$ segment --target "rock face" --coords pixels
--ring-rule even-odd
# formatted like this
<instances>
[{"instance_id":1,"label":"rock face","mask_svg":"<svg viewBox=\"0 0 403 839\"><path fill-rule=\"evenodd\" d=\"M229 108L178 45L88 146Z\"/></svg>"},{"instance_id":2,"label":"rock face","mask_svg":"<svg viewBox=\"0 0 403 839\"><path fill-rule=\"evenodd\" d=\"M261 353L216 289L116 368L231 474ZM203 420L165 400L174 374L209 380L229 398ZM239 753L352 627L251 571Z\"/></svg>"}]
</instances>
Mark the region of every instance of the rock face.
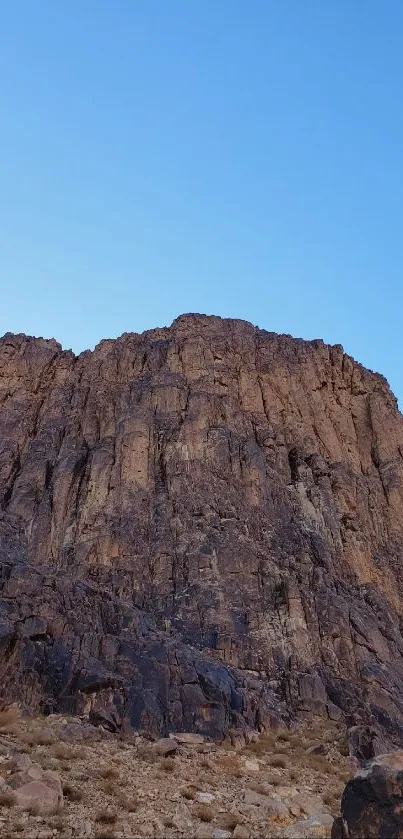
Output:
<instances>
[{"instance_id":1,"label":"rock face","mask_svg":"<svg viewBox=\"0 0 403 839\"><path fill-rule=\"evenodd\" d=\"M268 725L291 714L315 710L346 721L367 732L368 757L380 749L380 730L389 741L403 742L403 639L401 631L403 596L403 421L386 381L355 363L341 348L268 333L243 322L188 314L169 327L105 342L77 357L55 342L8 334L0 340L0 552L1 570L0 635L2 698L22 701L30 708L99 714L157 735L179 730L217 736L234 726Z\"/></svg>"},{"instance_id":2,"label":"rock face","mask_svg":"<svg viewBox=\"0 0 403 839\"><path fill-rule=\"evenodd\" d=\"M395 753L382 755L364 765L348 783L345 789L342 800L342 818L337 820L332 835L354 839L401 839L403 835L403 751L399 750Z\"/></svg>"}]
</instances>

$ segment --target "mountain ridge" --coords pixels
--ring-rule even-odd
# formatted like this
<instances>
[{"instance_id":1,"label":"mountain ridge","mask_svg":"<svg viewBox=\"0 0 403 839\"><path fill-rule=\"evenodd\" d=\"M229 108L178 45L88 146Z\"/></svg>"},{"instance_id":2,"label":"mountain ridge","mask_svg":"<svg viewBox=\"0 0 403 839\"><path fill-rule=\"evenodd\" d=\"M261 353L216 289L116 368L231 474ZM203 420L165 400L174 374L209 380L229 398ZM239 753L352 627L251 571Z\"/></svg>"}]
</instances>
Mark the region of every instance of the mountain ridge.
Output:
<instances>
[{"instance_id":1,"label":"mountain ridge","mask_svg":"<svg viewBox=\"0 0 403 839\"><path fill-rule=\"evenodd\" d=\"M76 712L103 710L138 729L156 733L187 729L218 737L234 726L265 726L313 711L342 718L371 732L371 742L402 739L403 711L399 686L403 677L402 583L403 420L387 381L351 359L340 346L276 335L239 320L189 314L177 317L171 326L103 341L77 356L54 341L7 333L0 341L0 557L3 565L0 635L4 699L20 697L35 711L44 706Z\"/></svg>"}]
</instances>

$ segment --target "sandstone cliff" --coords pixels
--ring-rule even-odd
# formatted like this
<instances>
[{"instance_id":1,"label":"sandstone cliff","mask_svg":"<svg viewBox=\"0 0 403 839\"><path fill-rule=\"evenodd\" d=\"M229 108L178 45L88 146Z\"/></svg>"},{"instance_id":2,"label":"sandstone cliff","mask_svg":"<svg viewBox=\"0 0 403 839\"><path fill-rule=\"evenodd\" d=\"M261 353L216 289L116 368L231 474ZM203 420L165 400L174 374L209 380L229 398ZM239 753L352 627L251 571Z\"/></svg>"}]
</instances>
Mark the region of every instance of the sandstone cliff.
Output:
<instances>
[{"instance_id":1,"label":"sandstone cliff","mask_svg":"<svg viewBox=\"0 0 403 839\"><path fill-rule=\"evenodd\" d=\"M1 569L0 636L0 681L3 698L22 701L33 710L49 708L79 712L111 705L135 727L154 733L182 729L217 735L236 725L256 726L314 709L336 718L342 713L350 725L363 723L403 741L403 637L400 629L403 604L403 419L385 379L362 368L338 347L264 332L245 322L186 314L166 328L106 341L76 357L53 341L8 334L0 340L0 553Z\"/></svg>"}]
</instances>

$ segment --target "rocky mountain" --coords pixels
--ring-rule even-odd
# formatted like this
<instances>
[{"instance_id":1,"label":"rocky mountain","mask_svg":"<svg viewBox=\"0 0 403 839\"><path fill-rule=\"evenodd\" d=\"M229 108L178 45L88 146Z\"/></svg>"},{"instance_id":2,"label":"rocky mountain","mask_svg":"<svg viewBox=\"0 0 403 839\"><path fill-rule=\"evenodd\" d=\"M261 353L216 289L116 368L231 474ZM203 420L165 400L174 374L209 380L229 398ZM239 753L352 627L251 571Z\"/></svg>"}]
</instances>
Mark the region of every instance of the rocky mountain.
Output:
<instances>
[{"instance_id":1,"label":"rocky mountain","mask_svg":"<svg viewBox=\"0 0 403 839\"><path fill-rule=\"evenodd\" d=\"M387 742L403 742L403 630L403 419L386 381L345 355L342 348L261 331L246 322L185 314L168 327L106 341L77 357L54 341L7 334L0 341L0 552L1 574L0 625L0 682L3 701L21 701L30 711L55 710L108 718L111 727L125 725L153 734L184 730L218 737L232 728L268 726L312 711L348 722L358 757L369 757Z\"/></svg>"}]
</instances>

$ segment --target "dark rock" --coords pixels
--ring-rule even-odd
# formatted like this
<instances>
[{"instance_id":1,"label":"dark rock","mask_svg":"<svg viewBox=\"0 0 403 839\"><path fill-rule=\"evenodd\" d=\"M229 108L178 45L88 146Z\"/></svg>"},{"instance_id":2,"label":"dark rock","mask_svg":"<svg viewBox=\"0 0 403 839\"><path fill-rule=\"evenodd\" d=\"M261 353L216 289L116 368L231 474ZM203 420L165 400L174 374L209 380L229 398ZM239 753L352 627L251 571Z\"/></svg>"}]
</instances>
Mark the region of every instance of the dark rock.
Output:
<instances>
[{"instance_id":1,"label":"dark rock","mask_svg":"<svg viewBox=\"0 0 403 839\"><path fill-rule=\"evenodd\" d=\"M403 750L390 754L380 755L362 766L357 772L354 778L348 782L344 791L341 804L342 819L334 828L332 839L337 839L341 836L350 839L399 839L403 836Z\"/></svg>"},{"instance_id":2,"label":"dark rock","mask_svg":"<svg viewBox=\"0 0 403 839\"><path fill-rule=\"evenodd\" d=\"M100 707L91 709L89 715L89 719L93 726L102 726L113 733L119 733L121 726L121 720L118 715L114 706L110 705L108 709Z\"/></svg>"}]
</instances>

